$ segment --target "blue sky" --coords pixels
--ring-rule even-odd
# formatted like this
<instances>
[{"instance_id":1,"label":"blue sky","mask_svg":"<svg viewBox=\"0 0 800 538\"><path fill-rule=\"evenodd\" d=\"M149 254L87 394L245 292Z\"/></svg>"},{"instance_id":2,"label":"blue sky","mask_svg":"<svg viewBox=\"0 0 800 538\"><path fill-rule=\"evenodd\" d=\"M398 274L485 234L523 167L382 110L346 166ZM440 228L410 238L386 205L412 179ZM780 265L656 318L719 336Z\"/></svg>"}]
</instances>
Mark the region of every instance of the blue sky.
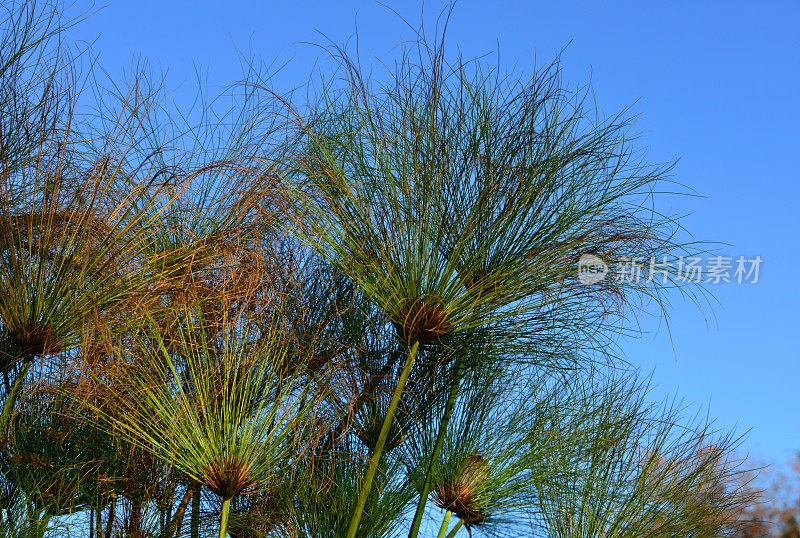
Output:
<instances>
[{"instance_id":1,"label":"blue sky","mask_svg":"<svg viewBox=\"0 0 800 538\"><path fill-rule=\"evenodd\" d=\"M646 321L644 338L623 343L629 360L654 374L659 393L677 394L688 402L705 405L721 427L752 431L743 447L756 456L781 462L800 449L800 333L797 316L800 300L798 219L800 119L797 90L800 85L800 1L740 2L649 2L460 1L448 26L448 42L469 57L499 50L502 65L529 74L535 65L550 61L561 51L565 81L574 84L592 83L599 109L610 115L628 106L639 116L636 126L653 161L678 159L673 178L703 197L674 197L662 200L662 211L689 214L683 223L696 239L723 242L725 255L763 258L759 283L712 286L718 302L710 316L676 297L671 309L671 341L662 324ZM280 88L303 85L314 63L325 55L307 42L345 41L358 30L363 59L378 66L411 31L389 9L372 1L212 2L190 1L116 0L98 11L73 31L82 39L93 42L101 64L113 75L121 74L136 60L148 60L154 67L167 70L178 100L192 96L196 67L202 68L212 89L240 76L237 48L267 60L291 61L277 76ZM386 4L414 23L420 21L420 3L387 0ZM445 3L428 1L424 19L432 21Z\"/></svg>"}]
</instances>

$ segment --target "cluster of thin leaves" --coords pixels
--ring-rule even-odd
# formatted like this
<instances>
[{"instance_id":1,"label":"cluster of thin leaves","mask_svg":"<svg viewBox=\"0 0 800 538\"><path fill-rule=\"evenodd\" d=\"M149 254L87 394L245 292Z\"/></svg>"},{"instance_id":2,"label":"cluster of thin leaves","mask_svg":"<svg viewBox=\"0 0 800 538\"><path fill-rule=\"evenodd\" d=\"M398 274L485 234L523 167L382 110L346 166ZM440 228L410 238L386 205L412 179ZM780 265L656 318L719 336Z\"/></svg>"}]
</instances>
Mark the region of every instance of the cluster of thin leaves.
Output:
<instances>
[{"instance_id":1,"label":"cluster of thin leaves","mask_svg":"<svg viewBox=\"0 0 800 538\"><path fill-rule=\"evenodd\" d=\"M737 439L713 431L709 422L687 415L678 403L648 404L647 386L624 366L618 344L626 323L651 310L665 314L668 289L702 298L702 289L683 289L671 280L579 282L575 264L587 252L614 265L634 257L669 256L694 247L676 241L679 223L650 209L670 167L649 164L636 149L627 117L592 118L584 92L565 89L556 62L519 81L479 62L446 59L442 40L431 45L423 33L380 84L363 76L357 56L331 48L335 71L302 107L275 93L259 71L248 71L228 102L202 100L198 109L176 113L159 82L142 70L123 86L80 71L82 54L59 41L70 24L53 5L14 3L3 8L0 47L0 369L2 373L0 532L3 536L252 537L331 538L464 535L568 537L735 536L752 495L730 453ZM95 89L91 99L79 91L83 84Z\"/></svg>"}]
</instances>

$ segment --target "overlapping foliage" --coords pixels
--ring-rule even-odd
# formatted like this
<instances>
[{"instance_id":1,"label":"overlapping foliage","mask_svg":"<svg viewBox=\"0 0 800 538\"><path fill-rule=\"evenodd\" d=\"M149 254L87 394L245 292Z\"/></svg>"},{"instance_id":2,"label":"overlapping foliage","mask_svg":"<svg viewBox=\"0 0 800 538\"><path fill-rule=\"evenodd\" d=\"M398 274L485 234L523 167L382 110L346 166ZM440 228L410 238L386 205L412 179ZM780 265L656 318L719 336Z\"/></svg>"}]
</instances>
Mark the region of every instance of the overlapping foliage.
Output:
<instances>
[{"instance_id":1,"label":"overlapping foliage","mask_svg":"<svg viewBox=\"0 0 800 538\"><path fill-rule=\"evenodd\" d=\"M598 119L581 94L564 88L557 63L541 68L527 81L502 76L482 62L448 58L443 44L419 38L382 84L363 77L357 59L336 48L329 55L338 69L303 107L275 94L258 72L248 72L227 111L217 102L203 102L199 117L177 114L164 102L162 88L141 72L127 86L97 84L97 102L90 116L78 109L79 64L55 39L67 25L53 6L13 4L4 19L0 46L0 354L3 377L1 530L7 536L79 535L99 536L382 537L439 533L439 537L478 533L494 536L734 536L750 497L728 452L735 442L703 421L689 420L674 406L648 404L646 386L624 367L617 345L626 323L649 308L663 314L670 278L649 283L612 279L586 286L577 279L577 259L587 252L614 264L637 256L668 256L688 247L677 240L678 223L647 208L670 166L649 164L636 147L626 116Z\"/></svg>"}]
</instances>

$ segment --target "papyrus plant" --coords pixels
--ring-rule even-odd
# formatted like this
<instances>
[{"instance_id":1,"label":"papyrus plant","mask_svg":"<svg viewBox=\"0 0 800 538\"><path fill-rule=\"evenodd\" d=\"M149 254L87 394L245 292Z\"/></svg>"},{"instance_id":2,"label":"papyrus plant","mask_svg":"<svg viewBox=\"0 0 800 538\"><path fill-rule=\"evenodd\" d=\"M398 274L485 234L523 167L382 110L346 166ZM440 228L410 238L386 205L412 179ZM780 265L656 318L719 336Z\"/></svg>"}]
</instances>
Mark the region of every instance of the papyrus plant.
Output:
<instances>
[{"instance_id":1,"label":"papyrus plant","mask_svg":"<svg viewBox=\"0 0 800 538\"><path fill-rule=\"evenodd\" d=\"M212 327L197 310L189 309L182 318L184 324L177 330L163 335L155 323L141 335L135 356L119 356L118 368L105 374L115 381L105 384L112 406L94 406L103 424L119 438L145 450L216 493L222 502L220 537L225 536L231 498L260 490L278 477L283 479L303 452L306 424L316 400L308 388L299 386L293 376L280 375L286 347L278 330L269 326L261 330L254 328L243 313L223 319Z\"/></svg>"},{"instance_id":2,"label":"papyrus plant","mask_svg":"<svg viewBox=\"0 0 800 538\"><path fill-rule=\"evenodd\" d=\"M363 461L357 453L360 448L346 444L340 444L336 453L328 453L315 460L308 459L307 478L296 491L297 507L294 516L294 526L297 536L304 538L342 538L347 534L354 505L358 500L364 478ZM400 533L405 520L404 516L414 496L414 489L404 476L402 461L395 452L385 453L381 461L380 469L375 478L375 487L371 488L358 535L367 538L382 538ZM351 438L353 444L361 441Z\"/></svg>"},{"instance_id":3,"label":"papyrus plant","mask_svg":"<svg viewBox=\"0 0 800 538\"><path fill-rule=\"evenodd\" d=\"M645 163L628 136L630 121L621 116L605 120L589 115L582 96L563 88L557 64L541 69L525 81L506 78L479 62L446 59L442 45L430 45L422 37L381 84L364 78L357 60L338 48L334 52L344 86L323 86L311 114L298 121L300 133L289 171L295 177L295 233L360 286L387 316L409 355L396 387L400 395L419 348L448 336L504 320L520 323L559 311L558 320L570 317L578 328L592 315L605 328L606 318L623 312L633 297L643 293L659 299L658 290L611 279L588 288L577 280L577 263L582 253L591 253L613 263L622 257L672 253L673 222L644 209L648 191L663 178L667 167ZM441 446L464 369L461 363L453 371L449 403L444 407L434 460ZM410 537L417 534L430 484L424 486ZM365 485L367 491L383 445L379 439ZM359 522L357 506L349 536L353 538ZM385 420L387 433L394 412L391 406ZM573 334L577 346L581 329Z\"/></svg>"},{"instance_id":4,"label":"papyrus plant","mask_svg":"<svg viewBox=\"0 0 800 538\"><path fill-rule=\"evenodd\" d=\"M185 251L151 253L151 242L162 213L181 191L183 182L202 172L190 169L165 186L159 170L148 159L139 160L137 143L153 101L134 86L126 96L129 104L116 119L115 130L89 141L79 132L80 120L73 110L75 81L68 81L52 99L66 103L42 134L42 123L22 123L22 132L4 133L2 137L35 136L36 144L27 145L25 156L0 151L0 335L3 339L2 368L15 373L14 383L6 393L0 429L4 428L33 359L69 352L79 347L89 325L104 317L112 308L127 308L147 294L151 283L165 279L164 269L185 265L188 259L201 260L206 247L200 242L191 242Z\"/></svg>"},{"instance_id":5,"label":"papyrus plant","mask_svg":"<svg viewBox=\"0 0 800 538\"><path fill-rule=\"evenodd\" d=\"M584 382L577 384L556 409L552 420L542 432L569 439L531 461L532 466L558 467L564 470L559 480L538 482L529 492L533 529L542 535L568 538L589 537L671 536L714 537L735 536L746 523L740 520L740 512L753 501L753 491L745 487L746 471L731 454L738 440L729 434L715 432L710 424L700 416L686 415L687 408L674 401L648 402L648 383L613 372L588 377Z\"/></svg>"},{"instance_id":6,"label":"papyrus plant","mask_svg":"<svg viewBox=\"0 0 800 538\"><path fill-rule=\"evenodd\" d=\"M432 454L437 444L439 424L436 420L421 420L418 428L401 449L411 484L420 492L430 476L431 500L444 514L439 536L445 537L452 515L457 518L457 526L449 532L455 534L462 525L471 534L476 527L491 534L512 535L521 533L531 507L526 495L541 482L558 484L566 470L557 466L532 465L571 440L562 436L540 434L559 412L558 408L569 384L547 370L523 374L518 370L488 366L481 369L471 369L461 386L440 452L433 460ZM491 354L492 343L479 339L458 352L476 355ZM442 397L431 416L438 417L449 399ZM465 363L472 363L476 358L467 356Z\"/></svg>"}]
</instances>

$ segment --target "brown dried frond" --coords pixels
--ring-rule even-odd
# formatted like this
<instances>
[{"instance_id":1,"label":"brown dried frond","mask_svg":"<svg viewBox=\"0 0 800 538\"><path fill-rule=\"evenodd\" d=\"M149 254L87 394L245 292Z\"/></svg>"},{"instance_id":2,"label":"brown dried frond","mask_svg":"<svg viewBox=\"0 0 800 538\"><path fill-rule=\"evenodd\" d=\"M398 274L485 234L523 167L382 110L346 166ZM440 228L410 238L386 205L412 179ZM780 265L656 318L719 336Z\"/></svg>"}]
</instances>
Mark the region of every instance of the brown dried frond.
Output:
<instances>
[{"instance_id":1,"label":"brown dried frond","mask_svg":"<svg viewBox=\"0 0 800 538\"><path fill-rule=\"evenodd\" d=\"M81 353L80 355L88 368L93 369L104 363L110 357L112 352L107 344L103 341L99 339L83 339L81 345Z\"/></svg>"},{"instance_id":2,"label":"brown dried frond","mask_svg":"<svg viewBox=\"0 0 800 538\"><path fill-rule=\"evenodd\" d=\"M85 320L78 359L80 367L93 371L112 360L115 353L115 348L111 341L111 335L120 335L126 312L122 310L115 309L102 315L96 311L89 319Z\"/></svg>"}]
</instances>

